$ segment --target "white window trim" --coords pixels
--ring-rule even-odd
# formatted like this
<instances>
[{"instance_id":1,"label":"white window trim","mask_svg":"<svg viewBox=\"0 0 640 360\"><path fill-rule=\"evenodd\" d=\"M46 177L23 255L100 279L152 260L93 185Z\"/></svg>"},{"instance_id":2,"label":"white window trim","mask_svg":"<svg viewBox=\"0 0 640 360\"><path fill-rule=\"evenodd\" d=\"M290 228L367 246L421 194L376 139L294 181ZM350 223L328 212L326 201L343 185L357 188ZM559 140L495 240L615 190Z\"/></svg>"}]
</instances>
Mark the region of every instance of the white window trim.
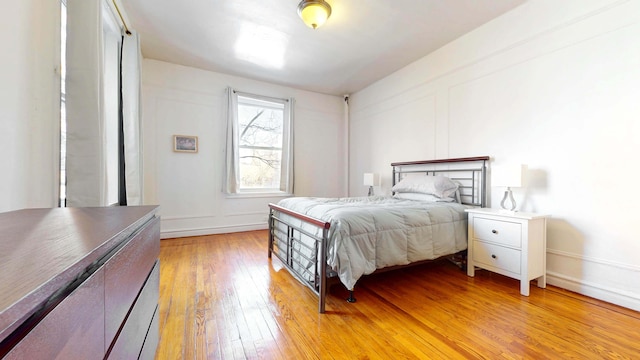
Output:
<instances>
[{"instance_id":1,"label":"white window trim","mask_svg":"<svg viewBox=\"0 0 640 360\"><path fill-rule=\"evenodd\" d=\"M225 178L223 182L223 191L228 197L235 198L262 197L283 197L292 196L294 191L293 184L293 120L294 98L283 99L241 92L235 90L229 87L227 91L227 143L225 148L226 154ZM240 189L239 170L238 164L239 152L239 146L233 145L239 143L239 132L237 118L238 100L238 96L241 96L265 100L271 102L282 102L285 106L285 121L283 133L284 137L283 142L281 172L280 189Z\"/></svg>"}]
</instances>

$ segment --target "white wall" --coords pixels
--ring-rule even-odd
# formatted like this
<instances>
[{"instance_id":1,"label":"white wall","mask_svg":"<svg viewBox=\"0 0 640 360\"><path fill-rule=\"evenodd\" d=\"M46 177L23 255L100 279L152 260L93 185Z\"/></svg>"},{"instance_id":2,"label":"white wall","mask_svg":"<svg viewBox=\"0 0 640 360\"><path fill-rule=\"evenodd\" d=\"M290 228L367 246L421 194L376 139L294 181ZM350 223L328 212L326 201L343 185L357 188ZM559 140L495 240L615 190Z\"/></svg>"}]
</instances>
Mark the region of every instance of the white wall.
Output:
<instances>
[{"instance_id":1,"label":"white wall","mask_svg":"<svg viewBox=\"0 0 640 360\"><path fill-rule=\"evenodd\" d=\"M0 132L2 138L0 145L0 151L3 155L0 159L0 212L30 207L47 207L56 206L58 175L57 168L59 113L59 76L56 72L59 61L59 2L53 1L26 0L5 2L0 21L0 40L3 50L0 60Z\"/></svg>"},{"instance_id":2,"label":"white wall","mask_svg":"<svg viewBox=\"0 0 640 360\"><path fill-rule=\"evenodd\" d=\"M261 197L235 198L225 195L222 191L226 121L224 117L225 88L230 86L240 91L281 98L294 97L296 101L294 112L294 142L295 194L299 196L345 196L346 190L343 180L346 164L346 140L341 131L344 127L344 103L341 97L329 96L153 60L143 60L143 106L144 202L148 204L160 204L162 238L240 231L265 228L269 202L278 202L278 197ZM173 134L199 136L199 153L176 153L172 151Z\"/></svg>"},{"instance_id":3,"label":"white wall","mask_svg":"<svg viewBox=\"0 0 640 360\"><path fill-rule=\"evenodd\" d=\"M528 165L528 186L514 191L521 210L552 214L548 227L548 270L549 283L635 309L640 310L640 244L636 232L636 179L640 178L637 156L640 148L640 1L586 0L540 0L528 2L503 16L361 91L351 96L350 189L352 195L365 194L361 182L362 173L372 171L384 174L383 189L388 192L390 185L390 162L397 161L488 155L492 157L492 165L515 162ZM503 189L495 189L490 196L492 207L498 207Z\"/></svg>"}]
</instances>

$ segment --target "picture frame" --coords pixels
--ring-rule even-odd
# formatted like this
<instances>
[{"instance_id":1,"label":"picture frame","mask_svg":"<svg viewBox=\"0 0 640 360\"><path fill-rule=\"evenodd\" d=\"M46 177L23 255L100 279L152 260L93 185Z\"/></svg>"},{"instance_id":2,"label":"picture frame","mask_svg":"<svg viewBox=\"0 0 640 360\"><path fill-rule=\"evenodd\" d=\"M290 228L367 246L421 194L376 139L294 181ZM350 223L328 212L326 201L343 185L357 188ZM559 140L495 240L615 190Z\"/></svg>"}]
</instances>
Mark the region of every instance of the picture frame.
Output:
<instances>
[{"instance_id":1,"label":"picture frame","mask_svg":"<svg viewBox=\"0 0 640 360\"><path fill-rule=\"evenodd\" d=\"M173 135L173 151L175 152L198 153L198 136L180 135Z\"/></svg>"}]
</instances>

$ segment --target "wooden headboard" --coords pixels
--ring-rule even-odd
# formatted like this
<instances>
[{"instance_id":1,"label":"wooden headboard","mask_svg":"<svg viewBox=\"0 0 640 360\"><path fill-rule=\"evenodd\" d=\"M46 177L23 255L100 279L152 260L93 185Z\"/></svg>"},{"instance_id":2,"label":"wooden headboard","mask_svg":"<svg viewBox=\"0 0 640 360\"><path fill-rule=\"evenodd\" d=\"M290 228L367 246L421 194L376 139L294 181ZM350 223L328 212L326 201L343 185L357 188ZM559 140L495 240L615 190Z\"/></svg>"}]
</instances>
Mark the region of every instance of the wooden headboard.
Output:
<instances>
[{"instance_id":1,"label":"wooden headboard","mask_svg":"<svg viewBox=\"0 0 640 360\"><path fill-rule=\"evenodd\" d=\"M393 170L392 179L393 186L399 182L405 175L415 173L420 173L428 175L441 175L446 176L457 182L459 186L460 199L462 204L482 207L486 207L487 203L487 167L490 156L442 159L402 162L396 162L391 164Z\"/></svg>"}]
</instances>

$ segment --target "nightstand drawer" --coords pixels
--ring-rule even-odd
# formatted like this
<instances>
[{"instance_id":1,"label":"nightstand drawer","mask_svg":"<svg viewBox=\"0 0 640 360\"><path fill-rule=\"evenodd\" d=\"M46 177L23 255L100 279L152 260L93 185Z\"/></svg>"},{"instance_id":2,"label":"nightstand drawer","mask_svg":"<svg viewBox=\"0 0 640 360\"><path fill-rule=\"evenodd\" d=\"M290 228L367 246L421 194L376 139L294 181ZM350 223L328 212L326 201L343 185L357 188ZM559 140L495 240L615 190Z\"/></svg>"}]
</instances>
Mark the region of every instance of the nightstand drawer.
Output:
<instances>
[{"instance_id":1,"label":"nightstand drawer","mask_svg":"<svg viewBox=\"0 0 640 360\"><path fill-rule=\"evenodd\" d=\"M519 223L495 220L491 219L479 218L475 217L473 221L474 238L481 240L513 247L520 248L521 246L521 224Z\"/></svg>"},{"instance_id":2,"label":"nightstand drawer","mask_svg":"<svg viewBox=\"0 0 640 360\"><path fill-rule=\"evenodd\" d=\"M493 266L493 267L508 271L515 274L520 274L521 262L521 252L515 249L503 247L498 245L491 244L480 241L473 241L473 261L482 264Z\"/></svg>"}]
</instances>

